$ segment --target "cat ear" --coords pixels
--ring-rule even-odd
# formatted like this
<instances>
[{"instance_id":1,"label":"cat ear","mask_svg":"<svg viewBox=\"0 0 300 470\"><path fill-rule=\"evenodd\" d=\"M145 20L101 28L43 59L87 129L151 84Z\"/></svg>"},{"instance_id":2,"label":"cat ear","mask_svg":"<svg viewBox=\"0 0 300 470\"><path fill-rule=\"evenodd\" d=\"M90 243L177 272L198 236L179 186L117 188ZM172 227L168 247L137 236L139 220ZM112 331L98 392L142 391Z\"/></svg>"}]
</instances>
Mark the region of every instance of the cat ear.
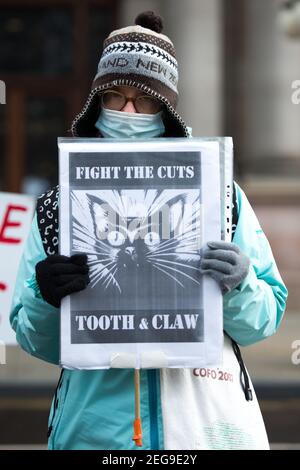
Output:
<instances>
[{"instance_id":1,"label":"cat ear","mask_svg":"<svg viewBox=\"0 0 300 470\"><path fill-rule=\"evenodd\" d=\"M99 232L107 231L109 221L111 222L114 217L115 220L115 214L112 208L108 202L100 197L88 194L87 196L89 208L93 224L94 235L99 238Z\"/></svg>"},{"instance_id":2,"label":"cat ear","mask_svg":"<svg viewBox=\"0 0 300 470\"><path fill-rule=\"evenodd\" d=\"M181 204L183 207L186 202L187 195L186 194L186 193L181 193L183 194L178 194L166 201L166 204L170 207L174 206L176 204L181 203Z\"/></svg>"},{"instance_id":3,"label":"cat ear","mask_svg":"<svg viewBox=\"0 0 300 470\"><path fill-rule=\"evenodd\" d=\"M169 229L171 237L176 237L176 232L182 227L182 223L184 219L185 212L187 195L186 193L182 193L174 196L167 200L165 203L168 208L169 212L169 225L170 223Z\"/></svg>"},{"instance_id":4,"label":"cat ear","mask_svg":"<svg viewBox=\"0 0 300 470\"><path fill-rule=\"evenodd\" d=\"M176 190L176 193L172 195L169 191L161 190L158 191L154 200L150 211L151 215L151 223L153 228L155 226L157 232L159 232L162 238L168 237L167 234L173 237L175 229L178 224L183 217L185 209L185 206L187 195L185 192L179 193Z\"/></svg>"}]
</instances>

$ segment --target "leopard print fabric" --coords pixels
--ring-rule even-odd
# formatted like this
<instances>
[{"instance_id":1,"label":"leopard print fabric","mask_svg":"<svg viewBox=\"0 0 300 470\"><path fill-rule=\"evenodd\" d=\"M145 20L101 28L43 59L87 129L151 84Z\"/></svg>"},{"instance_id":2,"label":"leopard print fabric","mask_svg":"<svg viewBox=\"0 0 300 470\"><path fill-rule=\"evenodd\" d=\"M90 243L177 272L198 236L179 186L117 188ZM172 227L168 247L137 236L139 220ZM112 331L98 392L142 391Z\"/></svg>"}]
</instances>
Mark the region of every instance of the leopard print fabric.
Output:
<instances>
[{"instance_id":1,"label":"leopard print fabric","mask_svg":"<svg viewBox=\"0 0 300 470\"><path fill-rule=\"evenodd\" d=\"M45 252L49 256L54 254L58 254L59 242L59 226L58 222L59 218L59 211L58 207L59 195L59 186L57 186L52 189L38 198L37 205L37 215L38 225L41 237Z\"/></svg>"}]
</instances>

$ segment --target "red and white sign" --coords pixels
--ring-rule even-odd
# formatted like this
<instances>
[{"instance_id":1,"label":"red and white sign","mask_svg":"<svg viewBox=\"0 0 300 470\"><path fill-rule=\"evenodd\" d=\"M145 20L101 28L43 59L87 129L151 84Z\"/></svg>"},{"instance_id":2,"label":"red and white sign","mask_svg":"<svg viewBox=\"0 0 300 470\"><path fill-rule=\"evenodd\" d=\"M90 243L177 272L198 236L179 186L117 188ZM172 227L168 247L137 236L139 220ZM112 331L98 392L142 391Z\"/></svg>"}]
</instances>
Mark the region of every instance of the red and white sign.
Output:
<instances>
[{"instance_id":1,"label":"red and white sign","mask_svg":"<svg viewBox=\"0 0 300 470\"><path fill-rule=\"evenodd\" d=\"M23 250L31 225L35 202L34 198L17 194L5 193L0 193L0 340L7 344L15 344L15 334L12 329L9 322L9 315L19 264Z\"/></svg>"}]
</instances>

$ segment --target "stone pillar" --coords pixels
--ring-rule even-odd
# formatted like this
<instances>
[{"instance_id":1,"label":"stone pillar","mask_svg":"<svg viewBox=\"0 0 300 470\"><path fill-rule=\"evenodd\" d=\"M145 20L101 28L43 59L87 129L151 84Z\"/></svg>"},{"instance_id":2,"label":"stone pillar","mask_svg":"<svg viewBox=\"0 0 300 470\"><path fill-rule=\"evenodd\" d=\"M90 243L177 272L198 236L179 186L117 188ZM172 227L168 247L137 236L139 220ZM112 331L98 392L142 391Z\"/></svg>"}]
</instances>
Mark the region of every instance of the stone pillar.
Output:
<instances>
[{"instance_id":1,"label":"stone pillar","mask_svg":"<svg viewBox=\"0 0 300 470\"><path fill-rule=\"evenodd\" d=\"M179 101L178 110L188 125L192 127L194 136L213 136L222 134L222 21L221 0L166 0L162 1L152 0L123 0L121 5L120 26L131 24L136 15L145 10L152 10L162 15L164 22L164 31L174 43L177 53L177 57L179 64Z\"/></svg>"},{"instance_id":2,"label":"stone pillar","mask_svg":"<svg viewBox=\"0 0 300 470\"><path fill-rule=\"evenodd\" d=\"M246 144L248 158L288 157L299 158L300 146L300 105L292 104L292 82L300 78L300 40L292 40L285 37L278 26L278 3L273 0L254 0L246 3L246 12L248 23L246 41L245 77L247 89L247 108L246 112L247 140Z\"/></svg>"},{"instance_id":3,"label":"stone pillar","mask_svg":"<svg viewBox=\"0 0 300 470\"><path fill-rule=\"evenodd\" d=\"M186 121L193 129L193 136L213 136L222 134L222 15L220 0L190 0L186 2L179 0L164 0L166 28L175 43L179 64L179 111L184 117Z\"/></svg>"}]
</instances>

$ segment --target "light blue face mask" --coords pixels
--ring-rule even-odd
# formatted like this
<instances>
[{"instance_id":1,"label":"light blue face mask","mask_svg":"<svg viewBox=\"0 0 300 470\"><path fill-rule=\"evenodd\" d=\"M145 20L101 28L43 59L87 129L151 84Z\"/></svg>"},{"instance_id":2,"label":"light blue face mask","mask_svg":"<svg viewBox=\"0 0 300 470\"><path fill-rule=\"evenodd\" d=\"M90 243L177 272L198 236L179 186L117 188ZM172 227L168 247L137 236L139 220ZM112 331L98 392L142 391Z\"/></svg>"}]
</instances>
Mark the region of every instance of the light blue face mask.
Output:
<instances>
[{"instance_id":1,"label":"light blue face mask","mask_svg":"<svg viewBox=\"0 0 300 470\"><path fill-rule=\"evenodd\" d=\"M155 114L150 114L132 113L110 110L103 108L95 125L95 127L99 130L103 137L110 138L142 138L146 139L161 136L165 131L165 127L162 118L162 112Z\"/></svg>"}]
</instances>

